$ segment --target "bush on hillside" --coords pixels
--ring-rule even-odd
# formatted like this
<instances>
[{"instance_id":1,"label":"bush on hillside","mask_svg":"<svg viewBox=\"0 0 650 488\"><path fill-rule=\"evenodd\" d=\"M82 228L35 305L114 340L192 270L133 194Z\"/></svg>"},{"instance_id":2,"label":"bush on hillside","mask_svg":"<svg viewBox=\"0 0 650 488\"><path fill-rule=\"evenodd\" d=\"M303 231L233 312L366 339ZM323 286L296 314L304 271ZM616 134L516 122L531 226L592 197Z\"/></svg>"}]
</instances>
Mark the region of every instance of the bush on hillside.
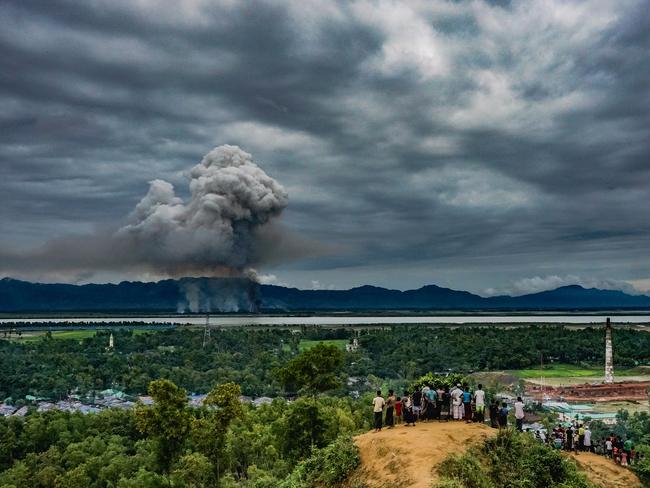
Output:
<instances>
[{"instance_id":1,"label":"bush on hillside","mask_svg":"<svg viewBox=\"0 0 650 488\"><path fill-rule=\"evenodd\" d=\"M411 391L415 390L417 388L421 388L425 386L432 386L437 389L446 387L450 388L458 383L463 384L468 382L466 377L464 375L457 373L452 373L447 375L435 374L430 372L423 376L422 376L416 380L410 385Z\"/></svg>"},{"instance_id":2,"label":"bush on hillside","mask_svg":"<svg viewBox=\"0 0 650 488\"><path fill-rule=\"evenodd\" d=\"M511 430L503 430L495 437L486 440L482 443L471 448L463 455L455 455L448 458L441 464L438 471L442 478L436 488L453 488L461 486L465 488L500 488L504 487L531 488L593 488L593 486L582 473L578 471L574 462L562 456L560 452L538 442L528 434L520 434Z\"/></svg>"},{"instance_id":3,"label":"bush on hillside","mask_svg":"<svg viewBox=\"0 0 650 488\"><path fill-rule=\"evenodd\" d=\"M320 486L334 487L343 482L360 463L359 451L351 437L341 436L326 447L321 449L314 449L311 456L297 466L289 477L279 486L283 488L310 488Z\"/></svg>"}]
</instances>

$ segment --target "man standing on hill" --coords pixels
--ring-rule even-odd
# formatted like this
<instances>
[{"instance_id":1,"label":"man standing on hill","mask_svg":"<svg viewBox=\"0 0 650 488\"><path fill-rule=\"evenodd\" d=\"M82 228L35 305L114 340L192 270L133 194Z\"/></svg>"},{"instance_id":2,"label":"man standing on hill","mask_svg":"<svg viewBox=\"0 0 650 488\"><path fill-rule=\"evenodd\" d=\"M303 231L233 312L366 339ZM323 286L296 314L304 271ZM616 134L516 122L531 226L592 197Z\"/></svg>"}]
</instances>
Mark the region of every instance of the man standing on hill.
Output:
<instances>
[{"instance_id":1,"label":"man standing on hill","mask_svg":"<svg viewBox=\"0 0 650 488\"><path fill-rule=\"evenodd\" d=\"M468 386L464 384L463 391L463 402L464 418L466 423L470 423L472 418L472 404L471 406L472 399L472 395Z\"/></svg>"},{"instance_id":2,"label":"man standing on hill","mask_svg":"<svg viewBox=\"0 0 650 488\"><path fill-rule=\"evenodd\" d=\"M584 427L583 442L584 450L588 452L592 452L594 451L592 447L591 436L591 432L588 426Z\"/></svg>"},{"instance_id":3,"label":"man standing on hill","mask_svg":"<svg viewBox=\"0 0 650 488\"><path fill-rule=\"evenodd\" d=\"M631 452L634 448L634 444L632 440L629 438L627 439L626 439L623 445L623 450L627 457L627 459L631 459Z\"/></svg>"},{"instance_id":4,"label":"man standing on hill","mask_svg":"<svg viewBox=\"0 0 650 488\"><path fill-rule=\"evenodd\" d=\"M457 384L455 388L450 392L452 402L453 420L462 420L462 401L463 391L460 384Z\"/></svg>"},{"instance_id":5,"label":"man standing on hill","mask_svg":"<svg viewBox=\"0 0 650 488\"><path fill-rule=\"evenodd\" d=\"M381 395L381 390L378 390L376 393L377 396L373 399L373 407L375 428L375 432L381 431L382 427L382 419L383 409L385 405L385 401Z\"/></svg>"},{"instance_id":6,"label":"man standing on hill","mask_svg":"<svg viewBox=\"0 0 650 488\"><path fill-rule=\"evenodd\" d=\"M522 400L521 396L518 396L516 401L514 405L516 422L516 428L519 432L523 432L523 421L525 416L524 409L524 404Z\"/></svg>"},{"instance_id":7,"label":"man standing on hill","mask_svg":"<svg viewBox=\"0 0 650 488\"><path fill-rule=\"evenodd\" d=\"M582 424L579 424L578 432L579 438L578 448L580 451L584 451L584 437L585 433L584 424L580 423Z\"/></svg>"},{"instance_id":8,"label":"man standing on hill","mask_svg":"<svg viewBox=\"0 0 650 488\"><path fill-rule=\"evenodd\" d=\"M422 410L422 392L420 387L416 387L416 389L412 396L413 409L413 413L416 419L419 420L420 414Z\"/></svg>"},{"instance_id":9,"label":"man standing on hill","mask_svg":"<svg viewBox=\"0 0 650 488\"><path fill-rule=\"evenodd\" d=\"M485 393L482 389L482 384L478 384L478 389L474 393L474 399L476 411L476 421L482 423L484 422L485 402Z\"/></svg>"}]
</instances>

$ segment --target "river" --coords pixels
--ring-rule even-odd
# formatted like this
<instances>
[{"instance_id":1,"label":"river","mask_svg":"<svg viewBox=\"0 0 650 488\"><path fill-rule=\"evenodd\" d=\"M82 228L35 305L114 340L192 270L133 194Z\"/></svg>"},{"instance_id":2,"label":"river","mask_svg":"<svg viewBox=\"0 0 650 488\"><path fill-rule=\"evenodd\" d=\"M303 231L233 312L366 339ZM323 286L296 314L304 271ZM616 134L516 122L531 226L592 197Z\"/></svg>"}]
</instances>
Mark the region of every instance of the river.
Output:
<instances>
[{"instance_id":1,"label":"river","mask_svg":"<svg viewBox=\"0 0 650 488\"><path fill-rule=\"evenodd\" d=\"M461 315L376 315L372 316L354 315L318 315L310 316L288 315L212 315L209 319L210 326L264 326L303 325L342 326L396 324L599 324L604 324L607 317L611 317L613 324L650 324L650 315L617 315L575 314L553 315L547 314L525 315L503 315L463 314ZM97 316L83 317L79 316L63 317L10 317L0 318L0 324L17 323L38 325L53 324L80 324L121 323L197 325L205 325L206 315L170 315L168 316Z\"/></svg>"}]
</instances>

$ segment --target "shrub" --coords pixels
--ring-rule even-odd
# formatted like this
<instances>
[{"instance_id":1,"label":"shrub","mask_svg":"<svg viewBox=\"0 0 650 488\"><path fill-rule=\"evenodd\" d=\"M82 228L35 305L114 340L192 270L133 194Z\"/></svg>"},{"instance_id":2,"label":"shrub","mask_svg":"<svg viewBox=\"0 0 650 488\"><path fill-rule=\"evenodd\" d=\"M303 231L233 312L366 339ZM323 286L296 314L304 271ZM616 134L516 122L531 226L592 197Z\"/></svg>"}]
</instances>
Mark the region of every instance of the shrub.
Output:
<instances>
[{"instance_id":1,"label":"shrub","mask_svg":"<svg viewBox=\"0 0 650 488\"><path fill-rule=\"evenodd\" d=\"M442 479L437 488L446 488L461 486L469 488L515 487L528 488L593 488L593 486L582 473L578 472L575 463L549 447L539 443L528 434L521 434L511 430L500 431L497 436L469 449L464 455L450 457L443 462L439 469Z\"/></svg>"},{"instance_id":2,"label":"shrub","mask_svg":"<svg viewBox=\"0 0 650 488\"><path fill-rule=\"evenodd\" d=\"M311 456L297 466L287 480L282 483L281 488L310 488L316 486L335 486L343 482L360 463L359 452L351 437L338 437L334 442L322 449L314 449Z\"/></svg>"},{"instance_id":3,"label":"shrub","mask_svg":"<svg viewBox=\"0 0 650 488\"><path fill-rule=\"evenodd\" d=\"M467 379L464 375L456 373L452 373L448 375L438 375L430 372L416 380L410 385L411 391L412 391L416 388L421 388L425 386L432 386L437 389L437 388L452 387L459 383L462 384L467 383Z\"/></svg>"}]
</instances>

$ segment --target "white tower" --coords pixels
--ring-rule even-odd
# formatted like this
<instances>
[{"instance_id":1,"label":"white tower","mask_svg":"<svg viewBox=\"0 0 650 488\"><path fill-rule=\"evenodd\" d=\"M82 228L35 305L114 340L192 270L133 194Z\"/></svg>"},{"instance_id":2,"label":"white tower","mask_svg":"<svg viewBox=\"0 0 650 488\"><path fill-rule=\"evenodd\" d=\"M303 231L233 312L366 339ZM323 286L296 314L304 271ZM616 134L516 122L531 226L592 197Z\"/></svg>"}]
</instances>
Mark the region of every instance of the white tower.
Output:
<instances>
[{"instance_id":1,"label":"white tower","mask_svg":"<svg viewBox=\"0 0 650 488\"><path fill-rule=\"evenodd\" d=\"M210 337L210 327L209 329L210 322L210 318L209 314L206 314L206 320L205 324L203 340L202 344L202 348L205 348L206 344Z\"/></svg>"},{"instance_id":2,"label":"white tower","mask_svg":"<svg viewBox=\"0 0 650 488\"><path fill-rule=\"evenodd\" d=\"M113 349L114 347L114 338L112 332L111 333L109 337L109 343L108 347L109 349Z\"/></svg>"},{"instance_id":3,"label":"white tower","mask_svg":"<svg viewBox=\"0 0 650 488\"><path fill-rule=\"evenodd\" d=\"M614 383L613 353L612 344L612 329L610 321L610 318L607 318L605 332L605 383Z\"/></svg>"}]
</instances>

